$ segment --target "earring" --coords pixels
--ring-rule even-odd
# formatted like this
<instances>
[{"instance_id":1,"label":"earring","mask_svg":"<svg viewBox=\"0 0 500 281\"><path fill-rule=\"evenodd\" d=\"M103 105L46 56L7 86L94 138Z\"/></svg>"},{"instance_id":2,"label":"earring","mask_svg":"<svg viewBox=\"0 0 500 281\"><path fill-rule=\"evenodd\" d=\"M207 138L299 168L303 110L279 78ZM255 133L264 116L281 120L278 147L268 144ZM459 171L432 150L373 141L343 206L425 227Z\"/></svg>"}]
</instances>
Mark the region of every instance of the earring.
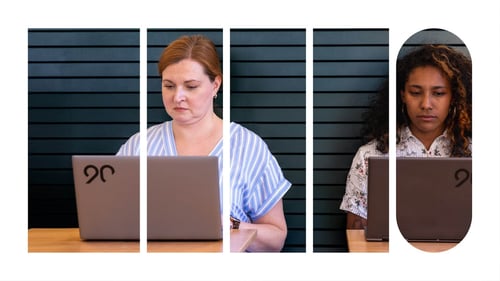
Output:
<instances>
[{"instance_id":1,"label":"earring","mask_svg":"<svg viewBox=\"0 0 500 281\"><path fill-rule=\"evenodd\" d=\"M217 98L217 94L216 93L213 97L213 99L216 99Z\"/></svg>"},{"instance_id":2,"label":"earring","mask_svg":"<svg viewBox=\"0 0 500 281\"><path fill-rule=\"evenodd\" d=\"M453 108L452 119L455 119L456 115L456 108L454 105ZM450 108L449 112L450 114L451 110Z\"/></svg>"}]
</instances>

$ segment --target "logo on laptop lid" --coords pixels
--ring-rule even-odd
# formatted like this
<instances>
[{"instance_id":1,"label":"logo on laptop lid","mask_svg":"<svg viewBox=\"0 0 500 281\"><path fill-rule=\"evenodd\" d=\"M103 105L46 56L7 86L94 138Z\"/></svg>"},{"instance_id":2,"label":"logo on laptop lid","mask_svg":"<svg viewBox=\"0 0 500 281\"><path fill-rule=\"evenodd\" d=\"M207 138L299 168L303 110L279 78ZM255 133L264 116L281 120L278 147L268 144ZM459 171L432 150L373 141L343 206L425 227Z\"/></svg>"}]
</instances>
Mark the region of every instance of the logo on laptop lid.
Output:
<instances>
[{"instance_id":1,"label":"logo on laptop lid","mask_svg":"<svg viewBox=\"0 0 500 281\"><path fill-rule=\"evenodd\" d=\"M105 175L105 170L109 170L112 176L115 172L115 170L113 166L106 164L98 168L94 165L90 164L86 166L85 166L83 171L86 177L89 178L86 184L90 184L92 182L99 176L102 182L106 182ZM92 174L89 173L89 170L91 170Z\"/></svg>"}]
</instances>

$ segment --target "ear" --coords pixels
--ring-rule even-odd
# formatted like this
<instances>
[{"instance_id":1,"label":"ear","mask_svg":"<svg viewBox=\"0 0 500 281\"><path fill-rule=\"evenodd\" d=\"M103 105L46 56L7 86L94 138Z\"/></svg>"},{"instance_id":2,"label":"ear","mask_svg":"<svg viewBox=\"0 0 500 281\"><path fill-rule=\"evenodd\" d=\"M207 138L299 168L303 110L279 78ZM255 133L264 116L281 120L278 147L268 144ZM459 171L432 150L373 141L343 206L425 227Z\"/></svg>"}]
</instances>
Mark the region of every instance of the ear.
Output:
<instances>
[{"instance_id":1,"label":"ear","mask_svg":"<svg viewBox=\"0 0 500 281\"><path fill-rule=\"evenodd\" d=\"M400 96L403 104L405 104L406 103L405 98L404 92L402 89L400 92Z\"/></svg>"},{"instance_id":2,"label":"ear","mask_svg":"<svg viewBox=\"0 0 500 281\"><path fill-rule=\"evenodd\" d=\"M222 80L220 76L216 76L213 82L211 83L213 83L213 87L214 95L217 93L221 85Z\"/></svg>"}]
</instances>

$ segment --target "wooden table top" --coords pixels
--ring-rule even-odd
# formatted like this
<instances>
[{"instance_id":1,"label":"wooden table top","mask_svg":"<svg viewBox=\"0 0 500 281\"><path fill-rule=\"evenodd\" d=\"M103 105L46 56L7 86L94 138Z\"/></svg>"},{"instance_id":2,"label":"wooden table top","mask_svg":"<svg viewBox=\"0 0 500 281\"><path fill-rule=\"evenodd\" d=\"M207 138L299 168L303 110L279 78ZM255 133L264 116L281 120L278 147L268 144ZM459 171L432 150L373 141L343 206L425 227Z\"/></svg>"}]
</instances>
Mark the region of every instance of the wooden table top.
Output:
<instances>
[{"instance_id":1,"label":"wooden table top","mask_svg":"<svg viewBox=\"0 0 500 281\"><path fill-rule=\"evenodd\" d=\"M28 230L28 252L140 252L140 245L139 241L86 241L80 239L78 228L33 228ZM149 252L222 252L222 240L217 241L148 241L147 248ZM238 252L245 251L256 236L256 230L231 230L230 235L230 248L231 252Z\"/></svg>"},{"instance_id":2,"label":"wooden table top","mask_svg":"<svg viewBox=\"0 0 500 281\"><path fill-rule=\"evenodd\" d=\"M346 232L349 252L389 252L389 241L366 241L363 229L348 229ZM430 252L440 252L445 251L454 247L458 243L446 242L409 242L412 246L423 251Z\"/></svg>"}]
</instances>

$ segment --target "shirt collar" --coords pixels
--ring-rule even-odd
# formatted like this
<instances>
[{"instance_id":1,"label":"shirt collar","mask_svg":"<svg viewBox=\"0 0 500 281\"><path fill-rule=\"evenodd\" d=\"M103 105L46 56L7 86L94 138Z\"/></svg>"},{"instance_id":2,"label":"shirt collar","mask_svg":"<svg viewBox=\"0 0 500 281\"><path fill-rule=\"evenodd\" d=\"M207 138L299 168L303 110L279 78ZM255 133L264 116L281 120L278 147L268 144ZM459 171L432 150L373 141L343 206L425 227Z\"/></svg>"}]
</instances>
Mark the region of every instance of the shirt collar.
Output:
<instances>
[{"instance_id":1,"label":"shirt collar","mask_svg":"<svg viewBox=\"0 0 500 281\"><path fill-rule=\"evenodd\" d=\"M409 126L404 126L400 131L400 140L403 141L407 141L411 139L416 140L418 140L413 134L410 129ZM437 137L434 141L434 142L439 140L443 138L446 139L447 131L447 129L445 129L442 134Z\"/></svg>"}]
</instances>

